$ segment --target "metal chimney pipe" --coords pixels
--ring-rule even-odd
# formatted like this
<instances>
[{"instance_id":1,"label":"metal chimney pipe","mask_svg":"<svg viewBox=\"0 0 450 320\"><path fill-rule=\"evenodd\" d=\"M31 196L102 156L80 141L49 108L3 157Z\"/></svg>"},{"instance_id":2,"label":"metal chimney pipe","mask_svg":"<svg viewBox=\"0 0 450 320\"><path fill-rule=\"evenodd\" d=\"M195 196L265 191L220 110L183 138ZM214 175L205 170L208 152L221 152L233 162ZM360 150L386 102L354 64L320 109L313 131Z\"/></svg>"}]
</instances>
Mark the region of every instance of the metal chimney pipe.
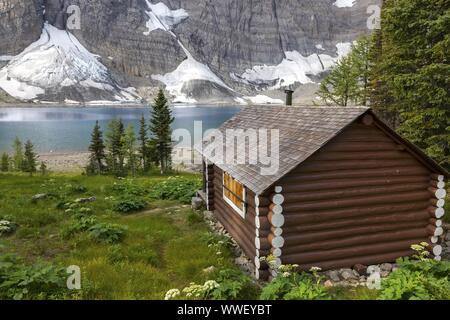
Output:
<instances>
[{"instance_id":1,"label":"metal chimney pipe","mask_svg":"<svg viewBox=\"0 0 450 320\"><path fill-rule=\"evenodd\" d=\"M287 89L285 90L286 96L286 106L292 106L293 102L293 95L294 91L289 89Z\"/></svg>"}]
</instances>

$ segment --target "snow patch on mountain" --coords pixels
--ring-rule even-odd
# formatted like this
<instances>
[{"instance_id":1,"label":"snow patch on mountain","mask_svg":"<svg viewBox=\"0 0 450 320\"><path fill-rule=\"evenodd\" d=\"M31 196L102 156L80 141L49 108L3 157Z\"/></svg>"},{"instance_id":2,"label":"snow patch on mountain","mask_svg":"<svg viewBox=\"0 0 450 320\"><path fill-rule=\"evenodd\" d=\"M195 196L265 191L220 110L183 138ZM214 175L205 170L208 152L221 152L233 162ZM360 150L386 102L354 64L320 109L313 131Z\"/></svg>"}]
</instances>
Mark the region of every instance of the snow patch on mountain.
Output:
<instances>
[{"instance_id":1,"label":"snow patch on mountain","mask_svg":"<svg viewBox=\"0 0 450 320\"><path fill-rule=\"evenodd\" d=\"M143 35L149 35L152 31L160 29L167 31L172 29L173 27L189 17L189 14L183 9L172 10L168 8L166 4L160 2L156 4L152 4L149 0L145 0L150 10L146 12L149 18L145 26L149 29Z\"/></svg>"},{"instance_id":2,"label":"snow patch on mountain","mask_svg":"<svg viewBox=\"0 0 450 320\"><path fill-rule=\"evenodd\" d=\"M30 45L20 54L12 58L6 66L0 70L0 87L13 97L24 100L32 100L45 93L47 89L51 90L61 88L75 86L88 89L92 88L110 92L117 101L137 101L137 96L128 89L121 88L114 82L105 66L97 60L97 56L91 53L68 31L60 30L46 22L40 39Z\"/></svg>"},{"instance_id":3,"label":"snow patch on mountain","mask_svg":"<svg viewBox=\"0 0 450 320\"><path fill-rule=\"evenodd\" d=\"M148 0L146 0L152 12L147 12L154 23L153 25L169 33L175 38L187 57L174 71L161 75L162 74L151 75L152 79L159 81L165 84L167 91L175 97L173 103L197 103L195 99L187 96L183 89L184 85L191 81L198 80L202 80L212 82L231 91L234 91L222 81L207 65L203 64L196 60L171 29L174 24L169 22L179 23L188 16L185 10L181 9L175 10L168 9L166 5L162 3L153 6ZM147 35L153 30L149 29Z\"/></svg>"},{"instance_id":4,"label":"snow patch on mountain","mask_svg":"<svg viewBox=\"0 0 450 320\"><path fill-rule=\"evenodd\" d=\"M333 5L339 8L352 7L353 7L356 1L357 0L337 0Z\"/></svg>"},{"instance_id":5,"label":"snow patch on mountain","mask_svg":"<svg viewBox=\"0 0 450 320\"><path fill-rule=\"evenodd\" d=\"M255 96L245 96L244 99L251 100L249 101L253 104L282 104L284 103L283 100L279 99L274 99L269 97L265 95L257 95Z\"/></svg>"},{"instance_id":6,"label":"snow patch on mountain","mask_svg":"<svg viewBox=\"0 0 450 320\"><path fill-rule=\"evenodd\" d=\"M351 50L351 43L339 43L336 45L337 51L337 57L332 57L325 54L313 54L306 57L295 51L291 51L285 52L285 58L280 64L271 66L266 65L258 66L248 69L242 75L230 74L234 80L258 87L272 85L267 89L274 90L289 86L298 83L305 84L310 83L314 83L310 76L319 74L330 69L339 59L348 54Z\"/></svg>"}]
</instances>

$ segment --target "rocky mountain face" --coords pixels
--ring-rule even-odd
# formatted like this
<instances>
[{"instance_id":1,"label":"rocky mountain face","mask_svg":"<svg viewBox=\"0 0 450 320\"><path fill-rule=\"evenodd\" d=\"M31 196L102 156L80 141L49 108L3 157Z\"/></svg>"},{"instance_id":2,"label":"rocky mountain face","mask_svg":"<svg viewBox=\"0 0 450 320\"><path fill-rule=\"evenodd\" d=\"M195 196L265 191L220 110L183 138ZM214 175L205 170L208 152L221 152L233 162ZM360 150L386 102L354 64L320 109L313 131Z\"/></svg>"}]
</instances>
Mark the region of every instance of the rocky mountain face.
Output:
<instances>
[{"instance_id":1,"label":"rocky mountain face","mask_svg":"<svg viewBox=\"0 0 450 320\"><path fill-rule=\"evenodd\" d=\"M69 54L56 41L51 44L61 49L52 61L56 63L65 63L64 72L71 74L83 69L81 73L69 78L75 83L60 90L57 83L49 81L44 87L33 80L37 77L22 74L21 62L13 59L3 69L3 82L0 75L0 87L7 92L11 84L7 79L20 82L16 87L36 86L42 88L43 92L38 90L34 99L63 101L68 99L80 101L103 100L128 100L120 96L123 88L134 87L142 97L148 98L154 94L156 88L164 87L176 102L216 102L239 103L251 102L254 96L266 95L275 98L282 98L282 88L289 86L297 90L296 98L301 99L312 96L318 82L339 57L348 52L351 42L368 31L366 24L368 18L367 7L371 4L378 4L377 0L133 0L0 0L0 55L7 64L9 56L16 56L41 38L46 25L67 32L69 38L74 37L107 70L103 78L94 79L97 84L90 87L89 93L78 89L82 81L86 86L89 75L79 64L96 64L92 60L76 63L68 63L67 58L74 59L73 54ZM97 90L104 90L105 85L115 88L108 94L100 94ZM67 59L56 58L63 56Z\"/></svg>"}]
</instances>

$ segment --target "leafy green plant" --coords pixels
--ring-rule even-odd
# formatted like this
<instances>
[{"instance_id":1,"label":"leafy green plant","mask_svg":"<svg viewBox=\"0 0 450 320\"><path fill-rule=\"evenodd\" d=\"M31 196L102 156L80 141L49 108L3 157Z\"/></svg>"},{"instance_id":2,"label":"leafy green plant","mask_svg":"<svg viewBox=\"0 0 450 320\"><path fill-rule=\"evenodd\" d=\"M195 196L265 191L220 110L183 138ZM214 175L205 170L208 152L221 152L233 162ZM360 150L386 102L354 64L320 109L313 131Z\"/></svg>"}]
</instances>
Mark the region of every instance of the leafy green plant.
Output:
<instances>
[{"instance_id":1,"label":"leafy green plant","mask_svg":"<svg viewBox=\"0 0 450 320\"><path fill-rule=\"evenodd\" d=\"M113 210L117 212L125 213L129 213L138 211L144 209L147 205L147 203L143 198L135 196L126 196L116 201L113 207Z\"/></svg>"},{"instance_id":2,"label":"leafy green plant","mask_svg":"<svg viewBox=\"0 0 450 320\"><path fill-rule=\"evenodd\" d=\"M112 188L115 192L119 193L122 195L126 195L141 196L145 195L148 191L140 185L136 183L133 179L124 179L119 182L115 182Z\"/></svg>"},{"instance_id":3,"label":"leafy green plant","mask_svg":"<svg viewBox=\"0 0 450 320\"><path fill-rule=\"evenodd\" d=\"M270 256L261 260L268 262L272 270L276 270L277 275L273 281L263 288L260 297L263 300L328 300L332 298L326 288L321 283L324 279L318 275L319 268L312 268L309 273L304 272L300 273L296 272L298 265L276 265L274 256Z\"/></svg>"},{"instance_id":4,"label":"leafy green plant","mask_svg":"<svg viewBox=\"0 0 450 320\"><path fill-rule=\"evenodd\" d=\"M13 255L0 255L0 299L12 299L16 300L27 299L54 299L63 298L67 293L66 281L67 275L64 269L56 267L47 263L36 263L30 266L24 264L20 259Z\"/></svg>"},{"instance_id":5,"label":"leafy green plant","mask_svg":"<svg viewBox=\"0 0 450 320\"><path fill-rule=\"evenodd\" d=\"M215 280L219 285L219 286L212 291L211 296L213 299L220 300L241 300L254 299L257 295L258 290L256 285L251 278L240 271L235 269L226 269L224 270L220 270Z\"/></svg>"},{"instance_id":6,"label":"leafy green plant","mask_svg":"<svg viewBox=\"0 0 450 320\"><path fill-rule=\"evenodd\" d=\"M401 258L397 260L399 268L390 274L387 278L382 281L379 299L386 300L446 300L450 299L450 262L446 261L439 262L429 258L428 244L426 242L419 245L414 245L410 247L416 252L412 259L408 258Z\"/></svg>"},{"instance_id":7,"label":"leafy green plant","mask_svg":"<svg viewBox=\"0 0 450 320\"><path fill-rule=\"evenodd\" d=\"M97 223L97 219L95 217L91 216L85 217L87 216L80 216L76 218L75 218L73 222L61 231L62 237L65 239L69 238L75 234L87 231L93 226Z\"/></svg>"},{"instance_id":8,"label":"leafy green plant","mask_svg":"<svg viewBox=\"0 0 450 320\"><path fill-rule=\"evenodd\" d=\"M188 204L190 203L192 198L195 194L201 187L201 183L200 179L196 178L189 178L176 176L174 177L170 177L167 179L154 185L150 193L150 197L154 199L167 200L177 200L183 203Z\"/></svg>"},{"instance_id":9,"label":"leafy green plant","mask_svg":"<svg viewBox=\"0 0 450 320\"><path fill-rule=\"evenodd\" d=\"M109 244L113 244L122 241L125 235L127 228L123 226L115 224L107 223L99 223L89 228L89 233L91 238L98 242L108 243Z\"/></svg>"}]
</instances>

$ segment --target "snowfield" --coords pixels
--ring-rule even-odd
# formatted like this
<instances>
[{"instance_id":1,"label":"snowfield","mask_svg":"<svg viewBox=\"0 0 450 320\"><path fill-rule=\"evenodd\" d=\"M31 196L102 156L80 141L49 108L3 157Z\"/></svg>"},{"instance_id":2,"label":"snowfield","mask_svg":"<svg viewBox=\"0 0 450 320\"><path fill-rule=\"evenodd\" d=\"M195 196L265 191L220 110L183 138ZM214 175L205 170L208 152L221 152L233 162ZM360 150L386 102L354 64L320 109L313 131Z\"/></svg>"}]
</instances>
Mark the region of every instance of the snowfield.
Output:
<instances>
[{"instance_id":1,"label":"snowfield","mask_svg":"<svg viewBox=\"0 0 450 320\"><path fill-rule=\"evenodd\" d=\"M309 76L314 75L318 75L323 72L328 70L341 58L349 53L351 49L351 43L339 43L336 45L337 53L337 57L332 57L325 54L313 54L306 57L295 51L291 51L285 52L285 58L280 64L272 66L263 65L261 66L256 66L251 69L247 69L242 75L231 74L232 78L243 83L259 86L263 86L269 83L276 83L268 89L274 90L289 86L298 83L305 84L314 82ZM320 46L319 50L323 50Z\"/></svg>"},{"instance_id":2,"label":"snowfield","mask_svg":"<svg viewBox=\"0 0 450 320\"><path fill-rule=\"evenodd\" d=\"M150 10L146 12L149 17L149 19L146 24L146 27L149 29L143 35L149 35L152 31L160 29L167 31L172 29L173 27L189 17L188 13L183 9L174 10L170 10L164 3L160 2L156 4L152 4L149 0L145 0Z\"/></svg>"},{"instance_id":3,"label":"snowfield","mask_svg":"<svg viewBox=\"0 0 450 320\"><path fill-rule=\"evenodd\" d=\"M339 8L352 7L353 7L356 1L357 0L337 0L333 5Z\"/></svg>"},{"instance_id":4,"label":"snowfield","mask_svg":"<svg viewBox=\"0 0 450 320\"><path fill-rule=\"evenodd\" d=\"M0 87L13 97L23 100L36 99L39 95L44 94L46 89L75 86L97 89L110 92L117 96L117 100L126 101L131 99L136 101L136 97L127 90L118 87L112 79L106 67L98 61L96 56L89 52L70 32L58 29L46 22L40 39L28 46L21 54L12 58L8 64L0 70Z\"/></svg>"}]
</instances>

